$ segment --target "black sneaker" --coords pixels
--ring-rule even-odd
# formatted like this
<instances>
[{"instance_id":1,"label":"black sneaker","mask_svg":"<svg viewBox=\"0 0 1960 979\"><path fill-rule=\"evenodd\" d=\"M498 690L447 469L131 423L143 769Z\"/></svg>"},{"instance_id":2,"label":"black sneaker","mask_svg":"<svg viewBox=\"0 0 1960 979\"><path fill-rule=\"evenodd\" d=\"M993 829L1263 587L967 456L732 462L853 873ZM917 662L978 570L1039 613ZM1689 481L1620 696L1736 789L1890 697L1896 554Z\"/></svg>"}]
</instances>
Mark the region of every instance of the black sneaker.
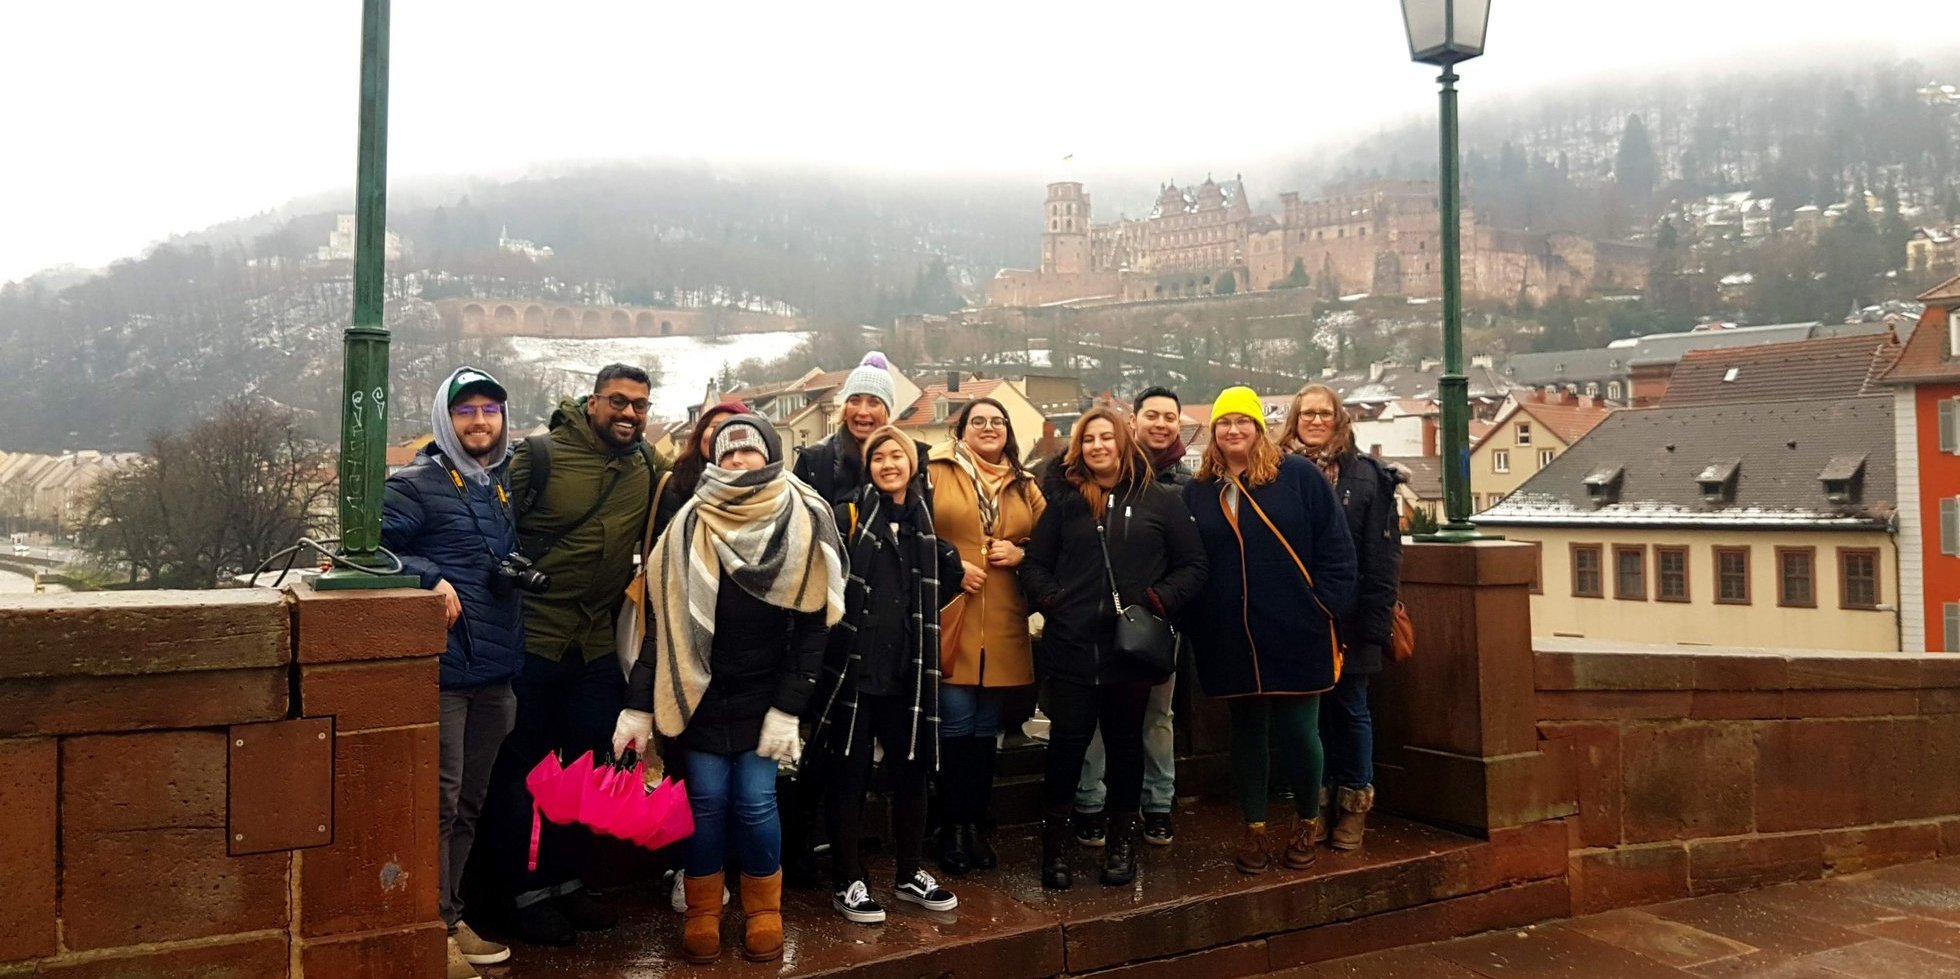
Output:
<instances>
[{"instance_id":1,"label":"black sneaker","mask_svg":"<svg viewBox=\"0 0 1960 979\"><path fill-rule=\"evenodd\" d=\"M560 947L573 945L576 940L576 932L572 924L552 901L540 901L534 904L516 909L512 915L511 922L517 938L524 943L537 946Z\"/></svg>"},{"instance_id":2,"label":"black sneaker","mask_svg":"<svg viewBox=\"0 0 1960 979\"><path fill-rule=\"evenodd\" d=\"M583 887L551 902L567 921L578 931L608 931L617 925L616 915L591 896Z\"/></svg>"},{"instance_id":3,"label":"black sneaker","mask_svg":"<svg viewBox=\"0 0 1960 979\"><path fill-rule=\"evenodd\" d=\"M1099 848L1105 846L1108 820L1104 813L1086 813L1078 810L1073 815L1073 831L1076 842L1082 847Z\"/></svg>"},{"instance_id":4,"label":"black sneaker","mask_svg":"<svg viewBox=\"0 0 1960 979\"><path fill-rule=\"evenodd\" d=\"M898 883L893 890L897 898L915 904L932 911L951 911L958 907L958 899L951 892L939 886L934 878L924 870L918 870L910 880Z\"/></svg>"},{"instance_id":5,"label":"black sneaker","mask_svg":"<svg viewBox=\"0 0 1960 979\"><path fill-rule=\"evenodd\" d=\"M857 923L883 923L886 919L886 911L870 896L867 885L861 880L856 880L833 892L833 905L847 920Z\"/></svg>"},{"instance_id":6,"label":"black sneaker","mask_svg":"<svg viewBox=\"0 0 1960 979\"><path fill-rule=\"evenodd\" d=\"M1173 842L1174 837L1172 816L1171 812L1144 812L1143 817L1142 839L1147 845L1168 846Z\"/></svg>"}]
</instances>

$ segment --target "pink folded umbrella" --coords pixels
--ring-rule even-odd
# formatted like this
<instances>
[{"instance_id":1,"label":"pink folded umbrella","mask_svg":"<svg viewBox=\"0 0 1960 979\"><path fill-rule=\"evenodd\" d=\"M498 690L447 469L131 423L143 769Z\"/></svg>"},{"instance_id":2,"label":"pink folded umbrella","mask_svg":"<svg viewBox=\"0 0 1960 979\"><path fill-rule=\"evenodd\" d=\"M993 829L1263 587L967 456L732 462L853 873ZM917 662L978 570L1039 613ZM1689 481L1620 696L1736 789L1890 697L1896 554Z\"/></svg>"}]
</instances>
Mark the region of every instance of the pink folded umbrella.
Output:
<instances>
[{"instance_id":1,"label":"pink folded umbrella","mask_svg":"<svg viewBox=\"0 0 1960 979\"><path fill-rule=\"evenodd\" d=\"M555 755L547 755L525 779L534 799L534 818L529 865L535 870L542 820L563 824L579 823L604 834L627 840L648 849L659 849L692 834L693 821L683 782L664 780L652 788L647 787L644 761L629 768L595 764L589 751L567 766L561 765Z\"/></svg>"}]
</instances>

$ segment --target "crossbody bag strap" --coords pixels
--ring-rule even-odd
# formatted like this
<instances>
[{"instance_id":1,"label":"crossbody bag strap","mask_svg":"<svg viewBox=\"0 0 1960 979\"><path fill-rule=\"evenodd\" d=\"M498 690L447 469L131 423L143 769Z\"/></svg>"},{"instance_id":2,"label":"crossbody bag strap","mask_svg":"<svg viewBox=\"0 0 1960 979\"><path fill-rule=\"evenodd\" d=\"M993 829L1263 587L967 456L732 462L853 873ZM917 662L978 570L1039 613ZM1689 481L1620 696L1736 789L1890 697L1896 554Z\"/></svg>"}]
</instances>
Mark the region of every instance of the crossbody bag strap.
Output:
<instances>
[{"instance_id":1,"label":"crossbody bag strap","mask_svg":"<svg viewBox=\"0 0 1960 979\"><path fill-rule=\"evenodd\" d=\"M649 552L654 541L654 528L660 501L672 475L671 468L659 475L649 507L643 541L642 556Z\"/></svg>"},{"instance_id":2,"label":"crossbody bag strap","mask_svg":"<svg viewBox=\"0 0 1960 979\"><path fill-rule=\"evenodd\" d=\"M1287 552L1302 575L1309 589L1309 594L1325 616L1331 621L1335 618L1318 597L1311 574L1285 537L1278 529L1242 483L1234 477L1233 484L1238 489L1240 498L1246 502Z\"/></svg>"},{"instance_id":3,"label":"crossbody bag strap","mask_svg":"<svg viewBox=\"0 0 1960 979\"><path fill-rule=\"evenodd\" d=\"M1124 608L1113 572L1113 566L1107 546L1105 524L1101 521L1097 521L1096 525L1107 578L1111 591L1114 610L1120 617Z\"/></svg>"}]
</instances>

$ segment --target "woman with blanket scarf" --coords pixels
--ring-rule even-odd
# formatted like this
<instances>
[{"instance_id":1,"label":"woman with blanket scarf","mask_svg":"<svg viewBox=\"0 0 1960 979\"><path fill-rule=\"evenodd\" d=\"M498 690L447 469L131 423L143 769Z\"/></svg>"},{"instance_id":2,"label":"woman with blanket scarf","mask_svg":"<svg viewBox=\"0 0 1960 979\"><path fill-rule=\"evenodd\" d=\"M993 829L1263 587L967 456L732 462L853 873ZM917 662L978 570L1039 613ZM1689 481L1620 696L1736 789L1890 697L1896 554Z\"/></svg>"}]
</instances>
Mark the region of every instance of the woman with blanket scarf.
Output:
<instances>
[{"instance_id":1,"label":"woman with blanket scarf","mask_svg":"<svg viewBox=\"0 0 1960 979\"><path fill-rule=\"evenodd\" d=\"M1026 469L1005 407L995 399L980 396L969 402L955 418L952 441L932 449L926 464L933 493L930 503L935 530L957 548L963 563L962 594L941 613L945 636L941 654L941 745L944 758L938 781L942 819L937 846L940 870L952 876L995 867L998 859L982 829L987 817L1005 704L1011 692L1034 683L1028 611L1018 580L1025 546L1047 504Z\"/></svg>"},{"instance_id":2,"label":"woman with blanket scarf","mask_svg":"<svg viewBox=\"0 0 1960 979\"><path fill-rule=\"evenodd\" d=\"M696 830L686 843L682 951L689 963L708 964L719 959L721 900L731 809L740 837L740 895L747 923L742 955L757 962L781 958L781 829L774 795L778 764L795 763L801 752L797 718L812 696L828 630L843 617L844 557L829 504L783 469L780 439L768 420L742 413L722 420L713 439L713 463L703 469L693 497L678 511L648 558L655 606L652 663L644 651L632 670L627 703L614 734L614 751L645 747L653 727L678 742Z\"/></svg>"},{"instance_id":3,"label":"woman with blanket scarf","mask_svg":"<svg viewBox=\"0 0 1960 979\"><path fill-rule=\"evenodd\" d=\"M892 787L896 869L894 897L933 911L951 911L958 899L920 867L927 806L927 781L939 758L939 609L958 593L963 570L957 549L935 535L930 512L912 482L918 467L917 449L909 437L889 424L874 431L864 443L864 471L870 483L834 512L849 555L843 622L832 631L819 687L819 714L813 741L827 756L823 803L833 862L833 904L847 920L865 924L885 921L885 911L870 894L859 852L864 799L872 775L874 738L883 749L883 765Z\"/></svg>"},{"instance_id":4,"label":"woman with blanket scarf","mask_svg":"<svg viewBox=\"0 0 1960 979\"><path fill-rule=\"evenodd\" d=\"M1039 664L1051 729L1043 789L1042 884L1049 889L1066 889L1073 883L1068 861L1072 804L1085 753L1100 725L1106 751L1109 825L1101 881L1106 886L1128 886L1135 878L1144 756L1141 730L1151 688L1169 677L1116 648L1118 608L1139 605L1163 619L1201 592L1207 571L1207 557L1177 491L1156 482L1149 460L1124 419L1109 408L1088 410L1076 425L1067 454L1048 468L1043 482L1050 504L1035 529L1022 570L1022 584L1032 606L1047 622Z\"/></svg>"}]
</instances>

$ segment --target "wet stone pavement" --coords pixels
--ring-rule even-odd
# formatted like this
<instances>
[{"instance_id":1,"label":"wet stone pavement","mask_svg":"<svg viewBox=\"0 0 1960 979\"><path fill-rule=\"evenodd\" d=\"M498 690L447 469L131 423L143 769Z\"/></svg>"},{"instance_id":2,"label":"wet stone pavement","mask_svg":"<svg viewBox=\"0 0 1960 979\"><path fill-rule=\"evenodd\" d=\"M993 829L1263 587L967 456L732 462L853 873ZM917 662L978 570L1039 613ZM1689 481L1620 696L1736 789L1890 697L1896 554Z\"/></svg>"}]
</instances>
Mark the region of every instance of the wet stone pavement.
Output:
<instances>
[{"instance_id":1,"label":"wet stone pavement","mask_svg":"<svg viewBox=\"0 0 1960 979\"><path fill-rule=\"evenodd\" d=\"M1318 867L1307 874L1278 870L1254 877L1242 876L1228 865L1236 821L1221 803L1180 812L1177 843L1169 848L1142 846L1140 878L1129 888L1103 888L1096 880L1101 850L1076 849L1076 885L1067 892L1044 892L1035 873L1038 845L1030 826L1004 829L996 840L1002 868L942 881L961 899L957 912L932 913L890 898L891 865L887 856L868 852L875 896L887 907L888 921L881 925L853 925L833 911L828 891L785 891L786 957L778 964L747 963L738 954L742 920L737 893L723 919L724 955L713 967L689 966L678 959L679 916L671 910L666 885L640 885L601 895L621 915L621 924L611 932L584 934L572 949L517 948L509 964L481 968L486 979L639 979L743 976L958 977L1041 976L1083 972L1225 944L1224 957L1206 960L1218 968L1237 960L1230 947L1258 950L1253 968L1177 970L1176 979L1265 972L1263 943L1255 942L1264 914L1241 901L1298 913L1326 889L1310 880L1348 881L1350 890L1376 880L1425 879L1442 860L1458 862L1487 844L1417 824L1381 817L1363 852L1347 855L1324 849Z\"/></svg>"},{"instance_id":2,"label":"wet stone pavement","mask_svg":"<svg viewBox=\"0 0 1960 979\"><path fill-rule=\"evenodd\" d=\"M1272 973L1290 979L1506 979L1670 979L1943 979L1960 976L1960 858L1815 881L1781 885L1748 893L1705 897L1492 933L1426 946L1391 950Z\"/></svg>"}]
</instances>

